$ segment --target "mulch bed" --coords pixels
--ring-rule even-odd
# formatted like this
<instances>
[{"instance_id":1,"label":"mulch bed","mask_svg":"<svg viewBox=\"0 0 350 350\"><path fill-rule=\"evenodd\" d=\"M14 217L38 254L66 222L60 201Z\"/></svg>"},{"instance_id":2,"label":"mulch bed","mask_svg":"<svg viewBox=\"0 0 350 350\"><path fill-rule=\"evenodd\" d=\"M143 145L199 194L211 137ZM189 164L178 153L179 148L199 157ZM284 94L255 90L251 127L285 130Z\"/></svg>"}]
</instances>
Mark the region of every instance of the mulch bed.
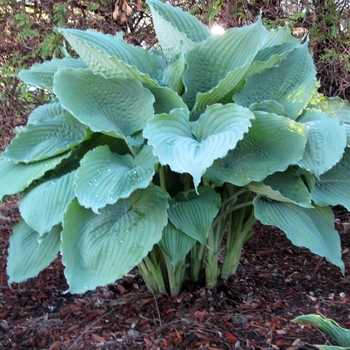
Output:
<instances>
[{"instance_id":1,"label":"mulch bed","mask_svg":"<svg viewBox=\"0 0 350 350\"><path fill-rule=\"evenodd\" d=\"M124 278L112 284L81 295L63 294L68 287L64 277L64 269L59 258L38 276L24 283L7 285L6 262L8 241L16 216L15 199L0 205L0 349L139 349L279 349L314 349L311 344L332 344L331 340L311 324L295 324L290 321L300 314L316 313L333 319L345 327L350 328L349 300L350 296L350 279L341 275L339 270L320 257L309 253L307 249L294 247L284 234L274 227L255 226L255 235L246 243L237 274L226 282L220 281L215 290L205 290L203 281L195 285L187 281L179 297L170 297L160 294L154 295L149 292L135 269ZM348 274L350 266L350 235L344 229L343 223L350 222L350 214L341 208L336 208L336 225L341 237L343 249L343 258Z\"/></svg>"}]
</instances>

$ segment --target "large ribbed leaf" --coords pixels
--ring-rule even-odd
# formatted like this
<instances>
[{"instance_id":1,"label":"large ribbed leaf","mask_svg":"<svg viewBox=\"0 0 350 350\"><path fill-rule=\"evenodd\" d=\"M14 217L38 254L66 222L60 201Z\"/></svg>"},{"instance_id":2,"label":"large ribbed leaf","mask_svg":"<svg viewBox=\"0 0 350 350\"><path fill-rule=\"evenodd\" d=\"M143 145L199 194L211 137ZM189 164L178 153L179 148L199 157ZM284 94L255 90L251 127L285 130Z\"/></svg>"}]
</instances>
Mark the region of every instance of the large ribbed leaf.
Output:
<instances>
[{"instance_id":1,"label":"large ribbed leaf","mask_svg":"<svg viewBox=\"0 0 350 350\"><path fill-rule=\"evenodd\" d=\"M61 69L55 76L54 92L60 99L62 106L71 112L78 120L87 125L95 132L101 132L122 138L131 135L137 131L142 130L148 119L153 116L153 105L154 99L153 95L136 80L121 77L117 77L110 79L106 79L100 75L95 75L92 71L83 69Z\"/></svg>"},{"instance_id":2,"label":"large ribbed leaf","mask_svg":"<svg viewBox=\"0 0 350 350\"><path fill-rule=\"evenodd\" d=\"M163 73L162 80L162 84L167 86L180 95L181 95L184 87L183 85L182 78L184 72L186 67L184 53L183 55L183 51L179 56L179 58L174 62L166 67Z\"/></svg>"},{"instance_id":3,"label":"large ribbed leaf","mask_svg":"<svg viewBox=\"0 0 350 350\"><path fill-rule=\"evenodd\" d=\"M140 47L130 45L118 36L114 36L105 34L91 30L64 29L60 29L60 31L68 41L73 48L91 69L96 73L101 73L108 77L117 75L121 75L127 77L133 77L141 81L152 83L152 80L161 77L162 61L161 57Z\"/></svg>"},{"instance_id":4,"label":"large ribbed leaf","mask_svg":"<svg viewBox=\"0 0 350 350\"><path fill-rule=\"evenodd\" d=\"M338 118L342 123L346 131L347 135L347 146L350 147L350 103L338 97L329 98L324 96L321 94L317 94L315 100L311 101L312 107L317 108L321 108L323 112L334 116Z\"/></svg>"},{"instance_id":5,"label":"large ribbed leaf","mask_svg":"<svg viewBox=\"0 0 350 350\"><path fill-rule=\"evenodd\" d=\"M311 101L311 107L316 108L320 108L324 113L336 116L340 120L344 123L350 124L350 104L349 102L338 97L332 97L330 98L318 93Z\"/></svg>"},{"instance_id":6,"label":"large ribbed leaf","mask_svg":"<svg viewBox=\"0 0 350 350\"><path fill-rule=\"evenodd\" d=\"M270 47L275 47L286 43L295 42L299 42L297 43L301 42L293 36L289 27L290 26L285 26L283 27L279 27L275 29L271 29L268 31L268 35L266 40L262 48L262 50L263 50Z\"/></svg>"},{"instance_id":7,"label":"large ribbed leaf","mask_svg":"<svg viewBox=\"0 0 350 350\"><path fill-rule=\"evenodd\" d=\"M166 57L171 61L183 50L186 52L196 43L204 40L211 35L210 29L200 22L197 18L186 12L184 12L179 8L174 7L169 4L163 3L157 0L147 0L147 3L150 7L152 13L152 17L158 40Z\"/></svg>"},{"instance_id":8,"label":"large ribbed leaf","mask_svg":"<svg viewBox=\"0 0 350 350\"><path fill-rule=\"evenodd\" d=\"M178 108L187 108L186 104L185 104L180 96L176 92L165 86L157 86L147 84L143 85L149 90L150 90L153 95L155 99L154 106L153 104L155 114L168 113L172 110Z\"/></svg>"},{"instance_id":9,"label":"large ribbed leaf","mask_svg":"<svg viewBox=\"0 0 350 350\"><path fill-rule=\"evenodd\" d=\"M281 116L288 117L284 110L283 106L278 103L276 101L268 100L267 100L260 103L255 103L251 105L250 105L249 109L254 112L257 111L257 112L261 111L270 113L271 114L275 114Z\"/></svg>"},{"instance_id":10,"label":"large ribbed leaf","mask_svg":"<svg viewBox=\"0 0 350 350\"><path fill-rule=\"evenodd\" d=\"M316 73L311 56L308 51L307 42L292 51L277 67L271 68L249 78L245 86L233 96L234 101L240 105L248 107L254 103L259 103L265 100L274 100L281 104L291 119L296 119L308 103L314 91L316 83Z\"/></svg>"},{"instance_id":11,"label":"large ribbed leaf","mask_svg":"<svg viewBox=\"0 0 350 350\"><path fill-rule=\"evenodd\" d=\"M334 205L342 205L350 211L350 149L346 147L344 155L340 162L331 169L325 173L321 175L319 180L316 180L315 186L312 192L312 198L315 203L321 206Z\"/></svg>"},{"instance_id":12,"label":"large ribbed leaf","mask_svg":"<svg viewBox=\"0 0 350 350\"><path fill-rule=\"evenodd\" d=\"M308 248L314 253L324 257L330 262L340 268L344 274L344 264L341 258L341 249L340 240L338 232L334 230L334 216L330 207L319 207L315 206L313 209L303 208L293 204L268 200L261 196L257 196L254 200L254 209L255 217L265 225L273 225L278 227L285 232L294 245Z\"/></svg>"},{"instance_id":13,"label":"large ribbed leaf","mask_svg":"<svg viewBox=\"0 0 350 350\"><path fill-rule=\"evenodd\" d=\"M208 170L206 174L216 185L222 185L225 181L239 186L243 186L253 181L261 181L267 176L277 171L285 171L290 164L296 164L303 155L307 137L307 130L305 126L290 119L265 112L254 112L256 119L252 121L252 126L247 134L245 134L243 140L239 141L235 149L229 152L225 158L216 160L213 165Z\"/></svg>"},{"instance_id":14,"label":"large ribbed leaf","mask_svg":"<svg viewBox=\"0 0 350 350\"><path fill-rule=\"evenodd\" d=\"M253 61L251 66L247 72L244 77L246 79L254 74L258 74L267 69L278 66L280 62L288 56L296 47L301 44L297 41L293 41L285 43L275 46L266 48L259 51L255 57Z\"/></svg>"},{"instance_id":15,"label":"large ribbed leaf","mask_svg":"<svg viewBox=\"0 0 350 350\"><path fill-rule=\"evenodd\" d=\"M174 267L185 258L188 253L192 248L196 242L196 240L190 237L186 234L178 229L173 225L169 222L167 226L164 228L161 241L159 243L160 246L167 255L168 255L173 266Z\"/></svg>"},{"instance_id":16,"label":"large ribbed leaf","mask_svg":"<svg viewBox=\"0 0 350 350\"><path fill-rule=\"evenodd\" d=\"M154 107L156 113L166 113L175 108L185 108L184 103L177 93L165 87L159 86L157 82L161 77L164 64L162 57L138 47L127 44L126 42L119 38L92 31L83 31L72 29L62 29L62 31L74 48L89 66L95 74L101 74L106 77L122 76L140 81L147 88L152 92L156 99ZM181 76L177 77L177 84L181 83L182 74L180 71Z\"/></svg>"},{"instance_id":17,"label":"large ribbed leaf","mask_svg":"<svg viewBox=\"0 0 350 350\"><path fill-rule=\"evenodd\" d=\"M180 173L188 173L192 175L196 188L206 170L213 162L217 158L225 156L229 149L233 149L247 131L251 124L249 119L254 118L252 112L237 105L233 104L221 105L217 104L207 108L205 113L201 115L197 122L191 124L189 121L189 112L185 109L178 109L174 110L169 114L156 115L148 124L144 130L144 135L148 140L149 143L155 147L154 153L159 157L160 163L169 165L173 171Z\"/></svg>"},{"instance_id":18,"label":"large ribbed leaf","mask_svg":"<svg viewBox=\"0 0 350 350\"><path fill-rule=\"evenodd\" d=\"M60 103L56 102L55 103L45 104L38 107L32 111L28 117L27 125L28 124L33 124L42 123L50 119L53 119L58 116L65 113L66 112L62 107Z\"/></svg>"},{"instance_id":19,"label":"large ribbed leaf","mask_svg":"<svg viewBox=\"0 0 350 350\"><path fill-rule=\"evenodd\" d=\"M220 207L220 196L210 187L203 186L198 188L198 194L193 190L181 193L169 201L170 206L168 212L170 222L178 229L186 233L187 235L205 245L211 224Z\"/></svg>"},{"instance_id":20,"label":"large ribbed leaf","mask_svg":"<svg viewBox=\"0 0 350 350\"><path fill-rule=\"evenodd\" d=\"M250 190L258 194L264 195L272 199L275 199L281 201L292 202L302 207L310 208L312 207L311 200L311 195L300 174L298 170L293 167L289 167L286 171L282 172L277 172L270 175L265 178L262 183L257 183L253 182L247 186Z\"/></svg>"},{"instance_id":21,"label":"large ribbed leaf","mask_svg":"<svg viewBox=\"0 0 350 350\"><path fill-rule=\"evenodd\" d=\"M122 155L111 152L108 146L100 146L86 154L82 160L81 165L77 172L76 187L75 193L78 199L80 204L87 208L90 208L97 213L99 209L104 207L108 204L115 204L119 198L128 198L133 191L139 188L146 188L151 181L154 174L154 165L158 162L158 158L153 155L151 146L145 146L138 155L134 159L130 154Z\"/></svg>"},{"instance_id":22,"label":"large ribbed leaf","mask_svg":"<svg viewBox=\"0 0 350 350\"><path fill-rule=\"evenodd\" d=\"M51 61L46 61L41 64L34 64L30 69L22 70L19 72L18 76L24 83L35 86L48 89L52 89L53 85L54 74L56 73L59 67L68 68L87 68L87 65L80 59L76 59L69 57L65 57L67 58L59 59L56 58Z\"/></svg>"},{"instance_id":23,"label":"large ribbed leaf","mask_svg":"<svg viewBox=\"0 0 350 350\"><path fill-rule=\"evenodd\" d=\"M167 194L158 187L151 186L144 190L137 190L127 199L121 199L115 204L101 209L100 214L96 214L91 211L80 206L77 201L73 201L68 207L64 222L64 229L62 233L62 250L63 262L66 267L65 275L70 286L69 291L73 293L81 293L112 282L121 277L142 261L155 244L159 242L162 236L163 227L167 224Z\"/></svg>"},{"instance_id":24,"label":"large ribbed leaf","mask_svg":"<svg viewBox=\"0 0 350 350\"><path fill-rule=\"evenodd\" d=\"M71 172L59 178L48 180L36 186L24 195L20 202L20 209L21 215L28 225L41 236L50 231L56 225L61 224L65 210L74 197L74 181L75 173Z\"/></svg>"},{"instance_id":25,"label":"large ribbed leaf","mask_svg":"<svg viewBox=\"0 0 350 350\"><path fill-rule=\"evenodd\" d=\"M38 121L34 124L27 125L11 142L4 153L4 156L17 163L21 162L26 163L34 162L46 159L66 152L83 141L87 133L86 126L82 124L70 114L66 112L53 118L40 122Z\"/></svg>"},{"instance_id":26,"label":"large ribbed leaf","mask_svg":"<svg viewBox=\"0 0 350 350\"><path fill-rule=\"evenodd\" d=\"M326 171L333 167L342 158L347 142L346 132L343 126L337 118L326 114L318 110L306 110L298 120L298 122L302 123L308 127L308 139L303 157L298 163L303 168L314 174L317 178Z\"/></svg>"},{"instance_id":27,"label":"large ribbed leaf","mask_svg":"<svg viewBox=\"0 0 350 350\"><path fill-rule=\"evenodd\" d=\"M263 25L260 18L255 24L239 28L234 28L227 31L219 37L210 37L205 41L198 44L186 55L186 62L188 67L184 74L183 80L186 89L183 98L191 110L193 106L196 112L202 112L207 105L218 102L236 86L244 75L267 36L267 31Z\"/></svg>"},{"instance_id":28,"label":"large ribbed leaf","mask_svg":"<svg viewBox=\"0 0 350 350\"><path fill-rule=\"evenodd\" d=\"M53 169L60 164L62 160L69 157L71 153L69 152L59 156L38 162L26 164L16 164L8 159L0 157L0 201L7 195L12 195L22 191L28 187L33 181L39 179L48 171Z\"/></svg>"},{"instance_id":29,"label":"large ribbed leaf","mask_svg":"<svg viewBox=\"0 0 350 350\"><path fill-rule=\"evenodd\" d=\"M37 232L34 231L21 219L18 224L14 227L13 234L10 238L10 246L8 250L7 271L9 278L9 283L15 282L19 283L33 277L37 276L39 272L45 268L56 258L60 248L60 233L62 229L61 226L56 226L48 233L40 237Z\"/></svg>"},{"instance_id":30,"label":"large ribbed leaf","mask_svg":"<svg viewBox=\"0 0 350 350\"><path fill-rule=\"evenodd\" d=\"M263 45L255 56L250 66L237 86L226 96L225 100L231 102L233 93L243 87L245 83L247 78L270 68L278 66L280 62L288 56L296 47L300 45L300 41L292 37L289 30L284 27L276 30L269 30L267 38Z\"/></svg>"}]
</instances>

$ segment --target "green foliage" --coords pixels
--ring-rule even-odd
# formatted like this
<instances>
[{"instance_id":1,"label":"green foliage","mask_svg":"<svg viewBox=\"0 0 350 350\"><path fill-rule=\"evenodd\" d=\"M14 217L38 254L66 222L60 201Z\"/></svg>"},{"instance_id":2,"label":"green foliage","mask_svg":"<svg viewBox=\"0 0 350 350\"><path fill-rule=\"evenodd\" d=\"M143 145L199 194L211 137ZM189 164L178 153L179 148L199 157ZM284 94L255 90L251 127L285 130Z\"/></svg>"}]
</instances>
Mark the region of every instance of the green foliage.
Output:
<instances>
[{"instance_id":1,"label":"green foliage","mask_svg":"<svg viewBox=\"0 0 350 350\"><path fill-rule=\"evenodd\" d=\"M316 73L307 44L292 37L289 28L266 29L260 17L253 25L228 30L221 36L212 35L207 27L188 13L156 0L148 0L161 50L148 50L128 44L120 37L89 30L59 29L61 33L80 57L51 60L21 71L19 76L26 83L49 90L56 96L55 102L36 108L29 117L27 126L20 131L0 157L0 198L19 192L23 195L20 205L22 219L10 244L8 266L10 282L18 282L35 275L61 252L70 293L79 293L115 281L137 265L150 291L179 294L187 269L193 280L198 280L200 272L205 268L207 288L214 287L219 276L226 279L236 271L244 242L252 235L252 227L258 218L263 224L279 226L296 245L303 246L324 257L344 271L339 237L333 226L333 216L330 205L341 204L350 208L346 190L350 185L349 104L339 99L329 99L316 92ZM222 250L225 258L221 269L218 262ZM25 249L25 260L19 259ZM61 242L57 248L57 234Z\"/></svg>"},{"instance_id":2,"label":"green foliage","mask_svg":"<svg viewBox=\"0 0 350 350\"><path fill-rule=\"evenodd\" d=\"M315 325L330 336L340 346L313 345L319 349L324 350L338 350L336 349L349 350L350 348L350 330L346 329L342 327L333 320L331 319L326 319L318 315L313 314L306 315L300 316L292 320L292 322L309 322Z\"/></svg>"}]
</instances>

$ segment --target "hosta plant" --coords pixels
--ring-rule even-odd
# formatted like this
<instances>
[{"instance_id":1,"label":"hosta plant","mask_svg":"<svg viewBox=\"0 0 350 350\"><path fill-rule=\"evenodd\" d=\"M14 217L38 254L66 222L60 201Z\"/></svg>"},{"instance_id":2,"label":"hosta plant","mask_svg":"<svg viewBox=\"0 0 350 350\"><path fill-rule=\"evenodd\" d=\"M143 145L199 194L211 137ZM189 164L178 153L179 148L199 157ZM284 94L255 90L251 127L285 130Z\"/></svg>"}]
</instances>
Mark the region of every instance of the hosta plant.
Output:
<instances>
[{"instance_id":1,"label":"hosta plant","mask_svg":"<svg viewBox=\"0 0 350 350\"><path fill-rule=\"evenodd\" d=\"M344 270L338 233L334 230L331 206L339 204L350 209L350 105L339 98L327 98L317 93L316 74L307 41L295 40L287 27L267 30L259 17L252 25L230 29L218 37L189 13L155 0L148 0L159 44L156 49L149 50L129 45L120 34L113 36L90 30L59 29L79 58L67 57L33 65L32 69L20 71L19 77L27 84L51 91L55 97L54 102L38 107L29 116L27 126L21 129L0 157L0 198L20 192L22 196L19 205L21 218L11 237L7 267L10 282L20 282L36 275L61 253L70 292L79 293L113 282L137 266L149 289L177 295L186 275L196 282L204 269L207 287L215 287L218 276L227 279L236 271L244 242L252 235L252 227L258 218L263 224L279 226L294 244L308 248Z\"/></svg>"}]
</instances>

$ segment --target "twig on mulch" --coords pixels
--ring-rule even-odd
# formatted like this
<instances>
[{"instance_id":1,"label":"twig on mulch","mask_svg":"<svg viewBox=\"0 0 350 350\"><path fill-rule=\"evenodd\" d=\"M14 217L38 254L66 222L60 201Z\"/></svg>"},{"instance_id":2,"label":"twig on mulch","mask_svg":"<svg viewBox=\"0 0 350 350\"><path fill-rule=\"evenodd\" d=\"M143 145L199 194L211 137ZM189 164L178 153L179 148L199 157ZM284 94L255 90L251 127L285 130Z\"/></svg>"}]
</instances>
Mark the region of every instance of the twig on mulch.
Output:
<instances>
[{"instance_id":1,"label":"twig on mulch","mask_svg":"<svg viewBox=\"0 0 350 350\"><path fill-rule=\"evenodd\" d=\"M111 310L105 313L99 317L94 321L85 327L85 329L76 339L71 347L68 348L70 349L75 349L81 339L87 334L90 329L91 329L104 318L106 317L114 311L115 311L115 309L111 309Z\"/></svg>"}]
</instances>

